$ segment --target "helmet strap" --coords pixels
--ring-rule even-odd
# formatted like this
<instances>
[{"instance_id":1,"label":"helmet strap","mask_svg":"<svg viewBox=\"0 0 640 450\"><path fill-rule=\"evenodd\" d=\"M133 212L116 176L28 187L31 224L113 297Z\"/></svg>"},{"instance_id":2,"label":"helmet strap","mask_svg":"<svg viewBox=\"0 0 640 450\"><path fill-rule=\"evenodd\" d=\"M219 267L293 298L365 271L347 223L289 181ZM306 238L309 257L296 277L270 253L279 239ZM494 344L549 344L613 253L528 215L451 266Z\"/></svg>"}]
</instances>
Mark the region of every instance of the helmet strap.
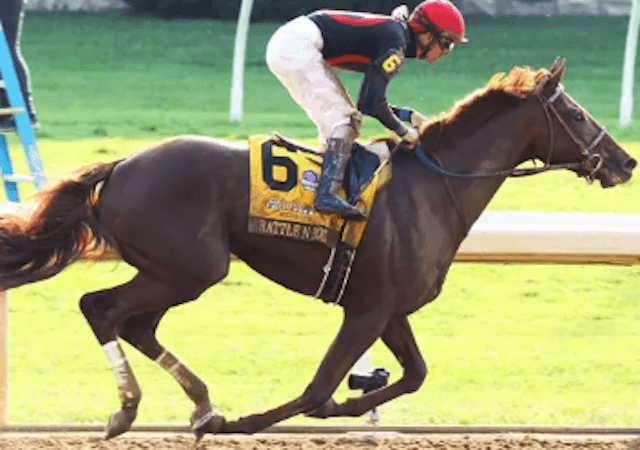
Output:
<instances>
[{"instance_id":1,"label":"helmet strap","mask_svg":"<svg viewBox=\"0 0 640 450\"><path fill-rule=\"evenodd\" d=\"M417 43L417 47L418 49L423 51L423 55L422 55L421 59L425 59L428 53L433 49L435 45L439 45L436 39L431 39L431 41L426 45L422 44L418 39Z\"/></svg>"},{"instance_id":2,"label":"helmet strap","mask_svg":"<svg viewBox=\"0 0 640 450\"><path fill-rule=\"evenodd\" d=\"M434 32L432 24L425 24L421 22L416 22L424 29L420 30L412 27L415 34L416 48L416 56L419 49L425 52L422 56L422 59L431 51L434 46L438 44L437 37ZM426 33L431 33L432 38L429 44L425 45L420 41L420 35Z\"/></svg>"}]
</instances>

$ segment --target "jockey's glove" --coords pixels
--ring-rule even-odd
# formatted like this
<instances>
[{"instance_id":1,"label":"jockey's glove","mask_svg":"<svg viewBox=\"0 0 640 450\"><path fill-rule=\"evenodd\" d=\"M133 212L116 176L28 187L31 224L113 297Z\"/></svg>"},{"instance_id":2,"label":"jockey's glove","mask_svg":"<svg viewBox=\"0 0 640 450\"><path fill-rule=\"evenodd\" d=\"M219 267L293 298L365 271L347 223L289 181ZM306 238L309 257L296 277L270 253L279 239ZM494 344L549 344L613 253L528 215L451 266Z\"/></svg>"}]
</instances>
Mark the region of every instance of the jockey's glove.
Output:
<instances>
[{"instance_id":1,"label":"jockey's glove","mask_svg":"<svg viewBox=\"0 0 640 450\"><path fill-rule=\"evenodd\" d=\"M420 135L416 129L412 127L407 127L405 133L399 135L403 141L410 144L414 144L418 143Z\"/></svg>"},{"instance_id":2,"label":"jockey's glove","mask_svg":"<svg viewBox=\"0 0 640 450\"><path fill-rule=\"evenodd\" d=\"M428 118L417 112L418 111L413 110L411 116L411 125L418 129L424 124L428 121Z\"/></svg>"}]
</instances>

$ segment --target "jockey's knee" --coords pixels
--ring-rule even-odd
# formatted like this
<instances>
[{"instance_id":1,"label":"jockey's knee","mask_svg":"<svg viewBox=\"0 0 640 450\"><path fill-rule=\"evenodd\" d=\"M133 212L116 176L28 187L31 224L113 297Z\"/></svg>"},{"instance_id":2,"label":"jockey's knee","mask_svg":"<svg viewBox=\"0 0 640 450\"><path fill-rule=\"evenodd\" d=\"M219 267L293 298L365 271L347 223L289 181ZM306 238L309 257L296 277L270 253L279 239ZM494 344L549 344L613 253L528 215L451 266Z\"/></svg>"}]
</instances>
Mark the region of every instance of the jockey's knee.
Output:
<instances>
[{"instance_id":1,"label":"jockey's knee","mask_svg":"<svg viewBox=\"0 0 640 450\"><path fill-rule=\"evenodd\" d=\"M332 128L330 138L336 139L340 139L348 141L352 141L356 139L359 135L359 126L354 122L356 121L351 120L350 123L341 124Z\"/></svg>"}]
</instances>

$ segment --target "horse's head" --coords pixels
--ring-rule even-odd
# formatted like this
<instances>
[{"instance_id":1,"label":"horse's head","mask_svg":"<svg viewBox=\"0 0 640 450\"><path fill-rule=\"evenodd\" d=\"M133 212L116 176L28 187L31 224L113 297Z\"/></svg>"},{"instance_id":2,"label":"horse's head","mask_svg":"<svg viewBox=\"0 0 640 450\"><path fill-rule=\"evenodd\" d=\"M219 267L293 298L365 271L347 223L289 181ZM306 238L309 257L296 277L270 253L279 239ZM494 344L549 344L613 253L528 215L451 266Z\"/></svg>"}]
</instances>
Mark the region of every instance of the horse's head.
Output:
<instances>
[{"instance_id":1,"label":"horse's head","mask_svg":"<svg viewBox=\"0 0 640 450\"><path fill-rule=\"evenodd\" d=\"M548 143L546 148L541 148L537 157L549 164L565 164L579 175L585 177L588 181L599 180L602 187L611 187L629 180L637 163L593 117L564 91L561 80L565 72L565 60L556 59L550 70L550 75L537 87L536 94L542 105L548 122Z\"/></svg>"}]
</instances>

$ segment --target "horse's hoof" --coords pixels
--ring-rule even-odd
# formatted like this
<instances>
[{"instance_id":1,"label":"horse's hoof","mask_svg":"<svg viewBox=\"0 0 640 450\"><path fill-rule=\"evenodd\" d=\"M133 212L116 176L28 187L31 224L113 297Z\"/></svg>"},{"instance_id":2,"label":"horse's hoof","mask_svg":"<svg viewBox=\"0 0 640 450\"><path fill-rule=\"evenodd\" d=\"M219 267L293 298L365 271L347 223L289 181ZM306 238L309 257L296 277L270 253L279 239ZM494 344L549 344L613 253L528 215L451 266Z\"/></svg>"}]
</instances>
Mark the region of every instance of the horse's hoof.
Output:
<instances>
[{"instance_id":1,"label":"horse's hoof","mask_svg":"<svg viewBox=\"0 0 640 450\"><path fill-rule=\"evenodd\" d=\"M193 416L191 420L192 429L198 442L206 433L216 434L223 428L225 421L224 417L217 414L212 411L209 411L201 417L196 420Z\"/></svg>"},{"instance_id":2,"label":"horse's hoof","mask_svg":"<svg viewBox=\"0 0 640 450\"><path fill-rule=\"evenodd\" d=\"M129 409L121 409L110 416L107 426L106 430L105 439L109 439L119 435L129 430L131 425L136 417L136 411Z\"/></svg>"}]
</instances>

